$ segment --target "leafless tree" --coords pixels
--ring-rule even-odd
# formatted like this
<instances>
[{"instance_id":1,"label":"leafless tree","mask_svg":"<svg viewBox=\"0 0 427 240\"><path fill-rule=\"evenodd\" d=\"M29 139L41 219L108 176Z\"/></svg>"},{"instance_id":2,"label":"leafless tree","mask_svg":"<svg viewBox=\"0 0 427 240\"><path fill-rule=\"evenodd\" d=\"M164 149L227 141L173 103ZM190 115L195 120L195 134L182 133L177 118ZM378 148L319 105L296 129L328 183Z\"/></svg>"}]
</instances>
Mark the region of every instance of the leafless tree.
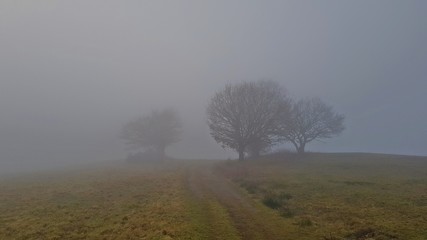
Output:
<instances>
[{"instance_id":1,"label":"leafless tree","mask_svg":"<svg viewBox=\"0 0 427 240\"><path fill-rule=\"evenodd\" d=\"M305 99L292 103L290 114L282 120L282 127L279 134L282 140L290 141L295 147L298 153L304 153L306 144L316 139L320 139L331 138L340 134L345 129L343 124L345 116L335 113L332 107L326 104L318 98L313 98L311 99Z\"/></svg>"},{"instance_id":2,"label":"leafless tree","mask_svg":"<svg viewBox=\"0 0 427 240\"><path fill-rule=\"evenodd\" d=\"M208 123L211 135L216 141L224 147L232 149L238 152L240 161L244 159L244 154L250 144L260 144L263 146L272 144L275 140L275 136L280 118L278 116L289 110L287 99L283 89L279 84L273 81L259 81L255 82L245 82L233 85L229 84L223 89L215 94L211 100L207 109Z\"/></svg>"},{"instance_id":3,"label":"leafless tree","mask_svg":"<svg viewBox=\"0 0 427 240\"><path fill-rule=\"evenodd\" d=\"M149 114L129 122L123 126L120 137L126 141L126 144L134 148L141 148L145 150L156 151L160 158L164 159L166 147L180 140L181 126L181 122L176 112L170 109L160 111L153 111Z\"/></svg>"},{"instance_id":4,"label":"leafless tree","mask_svg":"<svg viewBox=\"0 0 427 240\"><path fill-rule=\"evenodd\" d=\"M268 152L271 148L271 146L272 144L268 142L258 141L254 141L254 142L248 145L245 151L245 152L249 157L253 158L257 158L262 154ZM260 138L259 140L261 140Z\"/></svg>"}]
</instances>

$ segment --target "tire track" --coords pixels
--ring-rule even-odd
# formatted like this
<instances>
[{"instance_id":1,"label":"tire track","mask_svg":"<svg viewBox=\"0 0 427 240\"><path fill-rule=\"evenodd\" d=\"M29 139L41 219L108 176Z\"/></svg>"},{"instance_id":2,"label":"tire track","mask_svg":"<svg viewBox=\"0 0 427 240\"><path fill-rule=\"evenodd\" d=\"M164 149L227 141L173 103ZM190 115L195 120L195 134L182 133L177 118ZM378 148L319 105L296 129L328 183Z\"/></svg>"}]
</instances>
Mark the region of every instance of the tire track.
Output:
<instances>
[{"instance_id":1,"label":"tire track","mask_svg":"<svg viewBox=\"0 0 427 240\"><path fill-rule=\"evenodd\" d=\"M231 219L231 223L238 232L240 239L249 240L267 239L270 240L281 240L285 239L284 234L284 229L280 225L280 217L267 213L256 207L254 202L241 194L235 186L223 177L213 173L212 169L212 165L201 165L190 168L188 178L188 185L191 192L198 201L209 201L214 200L220 203L222 207L226 209Z\"/></svg>"}]
</instances>

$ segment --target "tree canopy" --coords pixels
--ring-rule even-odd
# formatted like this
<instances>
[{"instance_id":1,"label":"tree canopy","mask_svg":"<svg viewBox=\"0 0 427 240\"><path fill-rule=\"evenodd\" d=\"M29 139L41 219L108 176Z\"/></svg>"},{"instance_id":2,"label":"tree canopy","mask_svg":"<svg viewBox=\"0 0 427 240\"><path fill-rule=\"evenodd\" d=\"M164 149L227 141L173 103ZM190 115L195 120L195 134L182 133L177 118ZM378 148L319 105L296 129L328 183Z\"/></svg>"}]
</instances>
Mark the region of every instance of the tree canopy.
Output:
<instances>
[{"instance_id":1,"label":"tree canopy","mask_svg":"<svg viewBox=\"0 0 427 240\"><path fill-rule=\"evenodd\" d=\"M250 150L261 151L260 147L264 147L272 144L275 140L278 125L281 118L279 116L285 114L289 109L289 104L284 90L277 82L264 80L253 82L245 82L233 85L229 84L223 89L215 94L212 98L207 108L208 124L211 136L220 144L225 148L229 148L238 152L240 161L244 159L244 154L248 149L249 146L255 146Z\"/></svg>"},{"instance_id":2,"label":"tree canopy","mask_svg":"<svg viewBox=\"0 0 427 240\"><path fill-rule=\"evenodd\" d=\"M303 99L292 103L290 114L282 120L282 126L279 135L283 140L291 142L295 147L298 153L304 153L306 144L316 139L324 139L333 137L338 135L345 129L343 124L345 116L334 112L332 106L328 105L318 98L312 98L310 99Z\"/></svg>"},{"instance_id":3,"label":"tree canopy","mask_svg":"<svg viewBox=\"0 0 427 240\"><path fill-rule=\"evenodd\" d=\"M127 145L131 146L133 148L141 148L145 150L155 151L160 157L165 158L165 151L166 147L180 140L181 127L181 123L180 119L175 111L171 109L161 110L162 111L154 110L149 114L138 118L129 122L123 126L120 137L125 140Z\"/></svg>"}]
</instances>

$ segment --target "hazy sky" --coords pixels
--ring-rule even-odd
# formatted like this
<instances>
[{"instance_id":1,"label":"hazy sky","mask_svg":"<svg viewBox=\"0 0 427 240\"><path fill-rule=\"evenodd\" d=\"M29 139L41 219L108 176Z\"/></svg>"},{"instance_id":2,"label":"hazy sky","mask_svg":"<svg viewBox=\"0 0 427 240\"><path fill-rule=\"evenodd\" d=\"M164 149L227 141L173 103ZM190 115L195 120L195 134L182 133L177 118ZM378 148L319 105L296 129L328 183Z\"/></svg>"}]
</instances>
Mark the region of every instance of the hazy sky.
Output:
<instances>
[{"instance_id":1,"label":"hazy sky","mask_svg":"<svg viewBox=\"0 0 427 240\"><path fill-rule=\"evenodd\" d=\"M358 1L111 1L102 0L44 1L1 0L0 8L0 162L44 162L51 163L115 159L125 156L124 148L117 136L121 126L128 120L156 108L173 107L180 112L184 121L184 140L169 150L174 156L199 158L236 157L232 153L225 151L210 138L206 122L205 109L211 96L226 83L247 80L270 79L281 82L294 97L318 96L346 115L346 130L340 137L321 143L309 144L308 151L361 151L427 155L427 1L396 0Z\"/></svg>"}]
</instances>

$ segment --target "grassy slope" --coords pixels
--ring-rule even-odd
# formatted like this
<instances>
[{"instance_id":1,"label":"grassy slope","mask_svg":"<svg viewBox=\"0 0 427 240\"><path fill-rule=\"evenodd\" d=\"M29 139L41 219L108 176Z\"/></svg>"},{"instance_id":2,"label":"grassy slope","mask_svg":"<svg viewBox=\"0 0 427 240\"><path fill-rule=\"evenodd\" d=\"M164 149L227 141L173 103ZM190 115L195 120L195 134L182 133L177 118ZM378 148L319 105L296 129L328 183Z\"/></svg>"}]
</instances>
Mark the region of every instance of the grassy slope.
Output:
<instances>
[{"instance_id":1,"label":"grassy slope","mask_svg":"<svg viewBox=\"0 0 427 240\"><path fill-rule=\"evenodd\" d=\"M313 154L299 160L292 156L270 157L254 161L240 162L229 161L216 164L214 169L211 163L180 162L161 165L117 165L81 171L58 172L0 181L0 239L332 239L342 239L351 233L353 238L363 230L370 230L364 235L376 234L376 239L427 239L427 158L364 154ZM276 199L281 197L279 206L272 209L262 204L266 197Z\"/></svg>"},{"instance_id":2,"label":"grassy slope","mask_svg":"<svg viewBox=\"0 0 427 240\"><path fill-rule=\"evenodd\" d=\"M373 154L308 154L304 159L293 156L276 158L272 157L243 163L233 162L220 166L219 171L245 189L255 201L264 202L273 207L278 214L282 214L285 220L283 227L289 229L286 239L344 239L366 239L362 237L374 236L378 239L427 239L427 158Z\"/></svg>"},{"instance_id":3,"label":"grassy slope","mask_svg":"<svg viewBox=\"0 0 427 240\"><path fill-rule=\"evenodd\" d=\"M210 166L197 166L190 170L191 174L189 178L189 189L194 199L201 203L213 203L216 208L202 208L205 216L208 216L205 226L210 226L208 236L212 239L243 239L247 240L258 239L281 240L286 234L287 230L282 227L282 220L278 215L264 207L260 204L251 200L247 194L223 177L213 173ZM216 213L221 213L222 217L218 218Z\"/></svg>"},{"instance_id":4,"label":"grassy slope","mask_svg":"<svg viewBox=\"0 0 427 240\"><path fill-rule=\"evenodd\" d=\"M185 170L177 166L169 167L145 166L117 166L104 168L100 170L88 170L29 177L0 185L0 239L147 239L199 239L203 237L188 208L187 199L187 191L184 184Z\"/></svg>"}]
</instances>

